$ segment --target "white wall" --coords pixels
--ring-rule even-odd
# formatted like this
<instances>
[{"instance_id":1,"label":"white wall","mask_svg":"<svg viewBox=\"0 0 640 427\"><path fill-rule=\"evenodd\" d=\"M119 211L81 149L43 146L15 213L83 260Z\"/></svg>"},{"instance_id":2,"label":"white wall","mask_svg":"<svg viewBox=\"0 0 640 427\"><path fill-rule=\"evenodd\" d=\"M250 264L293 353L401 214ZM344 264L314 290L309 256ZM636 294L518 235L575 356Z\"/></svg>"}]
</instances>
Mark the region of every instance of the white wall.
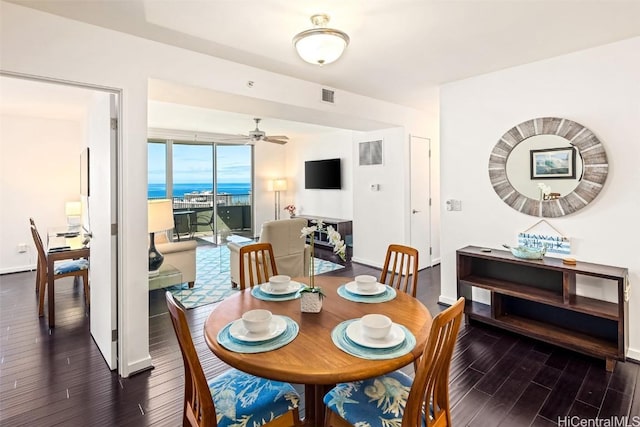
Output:
<instances>
[{"instance_id":1,"label":"white wall","mask_svg":"<svg viewBox=\"0 0 640 427\"><path fill-rule=\"evenodd\" d=\"M308 137L303 139L299 138L292 141L287 145L286 160L286 167L288 182L288 189L281 205L294 204L297 208L296 214L307 215L353 220L353 167L352 132L347 130L337 130L337 131ZM321 159L341 158L341 169L342 189L338 190L318 189L304 189L305 178L304 161ZM286 218L288 214L282 211L282 216Z\"/></svg>"},{"instance_id":2,"label":"white wall","mask_svg":"<svg viewBox=\"0 0 640 427\"><path fill-rule=\"evenodd\" d=\"M79 201L80 176L79 174L80 152L84 142L84 123L80 120L65 120L2 114L0 120L0 222L0 274L36 268L37 254L30 231L28 218L33 217L44 241L49 227L66 226L65 201ZM28 253L18 253L17 248L20 243L28 244Z\"/></svg>"},{"instance_id":3,"label":"white wall","mask_svg":"<svg viewBox=\"0 0 640 427\"><path fill-rule=\"evenodd\" d=\"M356 121L365 119L404 126L407 133L422 134L425 126L424 117L418 111L340 90L340 102L335 105L324 105L318 101L323 86L196 53L51 15L6 2L1 2L0 39L2 43L2 70L122 89L123 120L121 124L122 141L119 155L121 175L119 180L120 202L120 257L119 310L121 375L125 376L149 366L147 319L148 315L148 284L146 256L146 237L147 150L146 141L148 80L154 78L214 90L268 102L274 109L272 117L298 107L308 115L315 118L343 116ZM354 209L354 224L373 224L378 230L381 224L389 224L382 236L394 239L406 235L406 211L389 206L384 209ZM359 243L362 247L373 246L379 235L367 229ZM389 170L389 183L403 189L404 182L392 176ZM406 139L402 139L397 152L406 153L408 144ZM253 89L246 86L248 79L255 82ZM378 252L370 259L380 259ZM353 191L360 190L356 184Z\"/></svg>"},{"instance_id":4,"label":"white wall","mask_svg":"<svg viewBox=\"0 0 640 427\"><path fill-rule=\"evenodd\" d=\"M582 261L629 267L631 284L640 283L640 261L637 244L640 239L640 229L638 225L640 170L640 79L640 37L445 85L441 89L441 99L442 200L453 198L462 200L462 212L448 212L441 205L442 225L442 300L451 301L456 298L456 249L470 244L497 248L504 243L515 243L517 233L533 225L538 219L517 212L501 201L491 187L487 170L489 154L497 141L508 129L531 118L553 116L573 120L592 130L604 144L610 165L609 175L601 193L588 207L568 216L547 221L572 239L572 256ZM632 289L629 313L630 341L629 357L640 360L640 312L640 294Z\"/></svg>"},{"instance_id":5,"label":"white wall","mask_svg":"<svg viewBox=\"0 0 640 427\"><path fill-rule=\"evenodd\" d=\"M353 260L382 268L388 245L392 243L406 244L409 240L409 222L410 198L408 182L409 167L408 158L408 135L402 127L380 131L354 134L353 150L354 156L353 206L355 219L353 224L354 242ZM358 166L358 143L383 139L383 165L374 165ZM371 184L380 184L379 191L371 191Z\"/></svg>"}]
</instances>

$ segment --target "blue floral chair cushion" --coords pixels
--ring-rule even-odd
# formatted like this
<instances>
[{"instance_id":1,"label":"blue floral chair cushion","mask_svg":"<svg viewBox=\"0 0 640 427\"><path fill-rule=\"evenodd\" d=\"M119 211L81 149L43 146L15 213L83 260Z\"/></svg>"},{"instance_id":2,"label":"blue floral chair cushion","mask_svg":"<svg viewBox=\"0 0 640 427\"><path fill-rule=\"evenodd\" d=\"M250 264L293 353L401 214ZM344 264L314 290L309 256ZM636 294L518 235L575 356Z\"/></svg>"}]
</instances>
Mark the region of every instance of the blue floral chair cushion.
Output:
<instances>
[{"instance_id":1,"label":"blue floral chair cushion","mask_svg":"<svg viewBox=\"0 0 640 427\"><path fill-rule=\"evenodd\" d=\"M298 406L300 396L290 384L257 377L247 374L235 369L232 369L209 381L209 386L216 410L218 427L247 426L259 427L268 422Z\"/></svg>"},{"instance_id":2,"label":"blue floral chair cushion","mask_svg":"<svg viewBox=\"0 0 640 427\"><path fill-rule=\"evenodd\" d=\"M84 270L89 268L89 261L86 259L76 259L78 260L73 260L57 262L54 265L54 274L56 275L63 274L76 271Z\"/></svg>"},{"instance_id":3,"label":"blue floral chair cushion","mask_svg":"<svg viewBox=\"0 0 640 427\"><path fill-rule=\"evenodd\" d=\"M401 371L396 371L385 375L361 381L339 384L324 396L324 402L327 408L338 414L348 422L357 427L388 427L401 425L407 400L412 384L412 379ZM423 420L422 426L426 425Z\"/></svg>"}]
</instances>

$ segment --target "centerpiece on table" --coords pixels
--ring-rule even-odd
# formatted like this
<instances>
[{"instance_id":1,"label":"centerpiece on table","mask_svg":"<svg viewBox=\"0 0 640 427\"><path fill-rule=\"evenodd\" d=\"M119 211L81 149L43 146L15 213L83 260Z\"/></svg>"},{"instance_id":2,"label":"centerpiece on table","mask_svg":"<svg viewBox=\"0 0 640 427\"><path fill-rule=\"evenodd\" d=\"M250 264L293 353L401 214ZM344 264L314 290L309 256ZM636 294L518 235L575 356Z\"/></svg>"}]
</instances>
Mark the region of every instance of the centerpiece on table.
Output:
<instances>
[{"instance_id":1,"label":"centerpiece on table","mask_svg":"<svg viewBox=\"0 0 640 427\"><path fill-rule=\"evenodd\" d=\"M322 220L312 220L313 226L303 227L301 231L301 238L309 237L310 243L310 252L309 285L300 290L301 298L301 311L316 313L320 311L322 307L322 300L325 295L320 287L316 287L314 282L315 268L314 245L316 232L327 234L329 243L334 247L333 252L339 256L344 261L346 258L346 245L340 234L331 226L325 226Z\"/></svg>"}]
</instances>

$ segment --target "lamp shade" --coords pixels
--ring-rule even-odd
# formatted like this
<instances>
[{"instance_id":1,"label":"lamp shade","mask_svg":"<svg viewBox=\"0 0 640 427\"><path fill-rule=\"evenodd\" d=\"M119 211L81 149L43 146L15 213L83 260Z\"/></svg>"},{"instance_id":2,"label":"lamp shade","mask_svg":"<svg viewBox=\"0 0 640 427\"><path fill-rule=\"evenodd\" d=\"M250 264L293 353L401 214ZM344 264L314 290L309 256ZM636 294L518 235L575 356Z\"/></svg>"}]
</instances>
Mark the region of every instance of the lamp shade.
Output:
<instances>
[{"instance_id":1,"label":"lamp shade","mask_svg":"<svg viewBox=\"0 0 640 427\"><path fill-rule=\"evenodd\" d=\"M287 189L287 180L283 178L279 178L281 179L277 179L273 180L273 191L286 191Z\"/></svg>"},{"instance_id":2,"label":"lamp shade","mask_svg":"<svg viewBox=\"0 0 640 427\"><path fill-rule=\"evenodd\" d=\"M174 225L173 211L172 200L167 199L148 200L148 232L151 233L173 229Z\"/></svg>"},{"instance_id":3,"label":"lamp shade","mask_svg":"<svg viewBox=\"0 0 640 427\"><path fill-rule=\"evenodd\" d=\"M325 27L329 20L327 15L322 14L312 16L311 20L316 28L311 29L301 32L294 37L293 42L297 52L302 59L307 62L318 65L325 65L334 62L342 55L350 40L349 36L342 31Z\"/></svg>"},{"instance_id":4,"label":"lamp shade","mask_svg":"<svg viewBox=\"0 0 640 427\"><path fill-rule=\"evenodd\" d=\"M68 216L80 216L81 214L81 202L79 201L67 201L69 202L65 202L65 215Z\"/></svg>"}]
</instances>

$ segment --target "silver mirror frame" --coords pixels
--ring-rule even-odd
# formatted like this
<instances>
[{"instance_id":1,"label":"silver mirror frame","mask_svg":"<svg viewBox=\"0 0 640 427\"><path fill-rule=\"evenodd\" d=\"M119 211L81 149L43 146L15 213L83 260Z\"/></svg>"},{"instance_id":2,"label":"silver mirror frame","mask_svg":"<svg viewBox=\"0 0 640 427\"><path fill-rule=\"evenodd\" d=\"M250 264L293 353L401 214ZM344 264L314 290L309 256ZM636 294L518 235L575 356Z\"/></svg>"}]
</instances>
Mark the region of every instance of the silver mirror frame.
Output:
<instances>
[{"instance_id":1,"label":"silver mirror frame","mask_svg":"<svg viewBox=\"0 0 640 427\"><path fill-rule=\"evenodd\" d=\"M588 205L600 192L606 180L608 172L608 163L606 153L600 140L589 129L578 123L567 119L551 117L533 119L519 124L506 132L497 143L491 153L489 161L489 177L494 190L505 203L514 209L531 216L552 218L571 214ZM537 135L558 135L568 140L579 152L583 161L583 176L576 188L569 194L554 200L538 200L527 197L517 191L511 184L507 176L506 169L507 160L514 147L528 138Z\"/></svg>"}]
</instances>

